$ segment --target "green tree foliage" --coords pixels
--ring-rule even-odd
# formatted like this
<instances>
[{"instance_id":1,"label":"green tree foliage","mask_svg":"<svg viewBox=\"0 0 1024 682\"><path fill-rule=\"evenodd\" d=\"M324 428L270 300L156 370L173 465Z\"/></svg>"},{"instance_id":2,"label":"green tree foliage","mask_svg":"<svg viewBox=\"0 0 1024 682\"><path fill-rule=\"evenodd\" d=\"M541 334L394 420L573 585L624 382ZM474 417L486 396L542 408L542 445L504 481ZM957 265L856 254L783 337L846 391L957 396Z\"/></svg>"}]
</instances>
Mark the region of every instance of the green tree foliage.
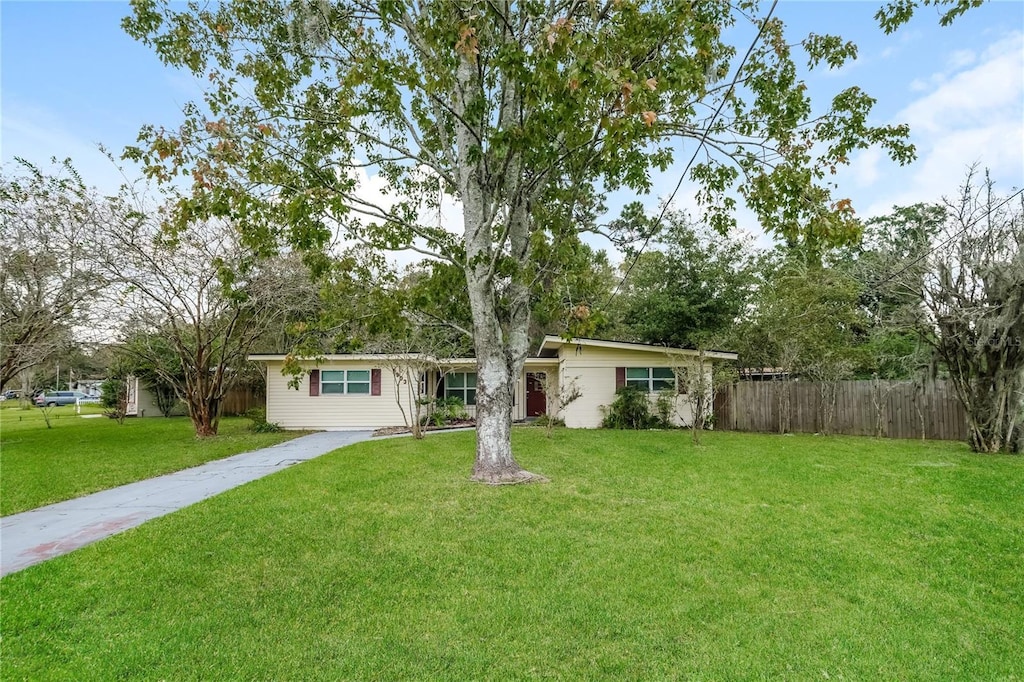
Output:
<instances>
[{"instance_id":1,"label":"green tree foliage","mask_svg":"<svg viewBox=\"0 0 1024 682\"><path fill-rule=\"evenodd\" d=\"M463 355L472 355L472 334L473 322L464 272L456 266L442 261L425 260L406 270L397 287L401 293L399 299L403 306L404 335L411 333L428 333L435 337L449 339L441 344Z\"/></svg>"},{"instance_id":2,"label":"green tree foliage","mask_svg":"<svg viewBox=\"0 0 1024 682\"><path fill-rule=\"evenodd\" d=\"M862 242L855 247L839 253L834 261L861 284L860 306L866 315L868 328L860 374L885 379L905 379L917 377L931 362L931 350L921 341L916 324L916 309L919 304L920 280L911 283L911 276L921 277L920 269L916 267L932 248L946 218L945 210L939 206L919 204L908 207L896 207L891 214L867 221Z\"/></svg>"},{"instance_id":3,"label":"green tree foliage","mask_svg":"<svg viewBox=\"0 0 1024 682\"><path fill-rule=\"evenodd\" d=\"M530 337L536 346L546 334L582 337L600 337L611 329L613 323L604 307L617 281L616 273L605 252L593 248L582 242L578 242L570 249L566 249L560 258L558 270L547 273L534 292L531 315L532 327Z\"/></svg>"},{"instance_id":4,"label":"green tree foliage","mask_svg":"<svg viewBox=\"0 0 1024 682\"><path fill-rule=\"evenodd\" d=\"M746 310L756 281L757 256L749 242L742 239L725 237L704 226L692 224L684 214L670 213L667 217L667 227L653 243L654 249L643 252L635 261L627 260L632 266L622 290L614 301L621 309L621 316L628 335L643 342L695 348L705 339L716 337L732 327Z\"/></svg>"},{"instance_id":5,"label":"green tree foliage","mask_svg":"<svg viewBox=\"0 0 1024 682\"><path fill-rule=\"evenodd\" d=\"M950 24L957 18L972 8L978 7L984 4L984 0L893 0L877 12L875 16L886 33L891 33L910 20L914 13L922 6L930 6L940 11L940 24L946 26Z\"/></svg>"},{"instance_id":6,"label":"green tree foliage","mask_svg":"<svg viewBox=\"0 0 1024 682\"><path fill-rule=\"evenodd\" d=\"M305 298L304 305L292 308L280 329L268 329L256 343L260 352L292 353L292 362L286 362L285 371L297 376L301 371L300 358L333 353L365 352L372 349L376 339L392 335L401 335L404 323L401 312L407 308L407 300L400 289L398 275L381 254L363 246L355 246L345 250L333 260L323 263L322 270L312 285L315 294Z\"/></svg>"},{"instance_id":7,"label":"green tree foliage","mask_svg":"<svg viewBox=\"0 0 1024 682\"><path fill-rule=\"evenodd\" d=\"M760 282L751 312L737 328L730 345L740 353L742 364L748 368L772 368L791 374L799 374L810 380L836 380L851 377L863 360L861 347L867 327L867 319L860 305L861 284L841 268L807 261L802 252L782 249L763 262Z\"/></svg>"},{"instance_id":8,"label":"green tree foliage","mask_svg":"<svg viewBox=\"0 0 1024 682\"><path fill-rule=\"evenodd\" d=\"M477 446L474 479L495 483L531 480L512 457L510 438L512 394L529 348L531 299L538 284L576 242L580 226L591 225L605 191L624 188L641 193L651 191L654 172L666 170L678 149L704 149L691 172L707 222L717 228L730 224L736 188L769 231L813 244L846 241L856 232L849 201L832 195L828 177L857 150L875 144L901 164L913 157L905 126L870 125L873 99L856 86L839 93L823 111L814 111L798 74L800 63L837 67L856 54L856 47L834 36L812 35L797 41L755 0L726 3L681 3L674 0L518 2L349 2L256 0L180 7L165 0L134 0L126 31L154 48L167 63L188 70L209 84L203 105L188 105L184 124L175 131L147 127L128 155L144 163L150 175L164 181L184 174L191 182L191 195L176 206L180 224L213 215L234 217L249 243L270 245L279 229L299 248L320 248L337 228L380 249L414 248L460 267L466 275L478 367ZM462 231L455 235L429 219L438 209L439 188L461 201ZM388 184L386 198L369 200L357 185L359 168L374 168ZM896 22L913 8L889 11ZM746 51L745 31L758 37Z\"/></svg>"}]
</instances>

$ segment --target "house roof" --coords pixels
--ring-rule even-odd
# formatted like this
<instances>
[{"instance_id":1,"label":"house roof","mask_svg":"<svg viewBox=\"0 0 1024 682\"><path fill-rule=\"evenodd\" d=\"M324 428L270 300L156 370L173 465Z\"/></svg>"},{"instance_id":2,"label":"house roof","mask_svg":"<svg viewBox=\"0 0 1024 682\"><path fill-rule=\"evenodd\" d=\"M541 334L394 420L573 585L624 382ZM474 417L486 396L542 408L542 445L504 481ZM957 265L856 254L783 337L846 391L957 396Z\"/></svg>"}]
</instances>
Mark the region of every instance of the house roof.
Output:
<instances>
[{"instance_id":1,"label":"house roof","mask_svg":"<svg viewBox=\"0 0 1024 682\"><path fill-rule=\"evenodd\" d=\"M416 353L402 354L385 354L325 354L320 356L308 358L297 358L301 362L315 361L320 362L326 362L343 360L348 361L364 361L371 362L385 359L392 360L430 358L425 354ZM475 365L477 359L469 356L460 358L448 358L432 359L439 364L451 366ZM250 361L265 362L284 361L288 358L287 354L258 353L247 356ZM526 366L546 366L552 364L553 358L527 357Z\"/></svg>"},{"instance_id":2,"label":"house roof","mask_svg":"<svg viewBox=\"0 0 1024 682\"><path fill-rule=\"evenodd\" d=\"M560 348L566 345L587 346L611 349L653 352L654 351L678 355L695 356L701 352L696 350L640 343L584 338L574 338L570 341L558 336L546 335L538 351L538 357L550 357L555 356ZM703 352L706 358L724 360L738 360L738 354L733 352L711 350Z\"/></svg>"},{"instance_id":3,"label":"house roof","mask_svg":"<svg viewBox=\"0 0 1024 682\"><path fill-rule=\"evenodd\" d=\"M301 357L295 358L299 361L320 360L318 361L352 360L370 361L379 360L383 358L400 359L414 359L426 356L420 353L392 354L352 353L354 354L325 354L314 357L306 358ZM256 353L252 353L246 357L252 361L284 361L290 358L291 354Z\"/></svg>"},{"instance_id":4,"label":"house roof","mask_svg":"<svg viewBox=\"0 0 1024 682\"><path fill-rule=\"evenodd\" d=\"M587 346L611 349L656 352L685 356L698 356L698 350L629 342L583 338L574 338L570 342L559 336L547 335L543 340L536 356L527 358L527 364L532 365L544 364L544 360L551 360L557 357L559 349L564 345ZM299 359L307 361L312 360L328 362L338 360L379 361L385 358L392 360L430 358L426 353L357 353L355 354L326 354L313 358ZM265 362L284 361L289 358L289 354L266 354L258 353L248 355L248 360ZM738 354L731 352L713 350L704 352L705 358L716 360L737 360ZM476 364L476 358L455 358L435 359L440 364L453 366Z\"/></svg>"}]
</instances>

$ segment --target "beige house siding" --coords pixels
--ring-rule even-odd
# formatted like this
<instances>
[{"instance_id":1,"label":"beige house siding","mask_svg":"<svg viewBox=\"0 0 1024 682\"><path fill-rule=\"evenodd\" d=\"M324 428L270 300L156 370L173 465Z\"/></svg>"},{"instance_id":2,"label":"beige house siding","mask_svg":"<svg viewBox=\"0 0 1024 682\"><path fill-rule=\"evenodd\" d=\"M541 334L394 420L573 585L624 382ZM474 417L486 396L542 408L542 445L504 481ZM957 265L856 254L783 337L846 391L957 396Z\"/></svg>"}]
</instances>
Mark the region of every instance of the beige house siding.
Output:
<instances>
[{"instance_id":1,"label":"beige house siding","mask_svg":"<svg viewBox=\"0 0 1024 682\"><path fill-rule=\"evenodd\" d=\"M151 391L142 386L140 381L138 385L136 396L136 404L137 416L142 417L161 417L163 416L158 407L154 396Z\"/></svg>"},{"instance_id":2,"label":"beige house siding","mask_svg":"<svg viewBox=\"0 0 1024 682\"><path fill-rule=\"evenodd\" d=\"M290 377L281 375L282 361L266 360L267 367L267 393L266 398L267 420L287 429L317 429L340 430L404 425L405 421L396 396L396 380L392 369L382 363L362 359L358 360L333 360L317 365L311 363L303 365L306 371L297 390L288 386ZM324 371L381 369L381 395L309 395L309 369ZM525 383L521 377L516 386L513 420L525 419ZM406 385L400 385L403 407L412 419ZM458 365L448 369L449 372L475 372L474 365ZM435 373L429 380L428 395L437 395L437 378ZM471 418L475 416L475 405L466 405L466 411Z\"/></svg>"},{"instance_id":3,"label":"beige house siding","mask_svg":"<svg viewBox=\"0 0 1024 682\"><path fill-rule=\"evenodd\" d=\"M403 425L405 421L396 399L396 380L389 363L379 355L348 356L333 356L317 365L312 361L304 365L306 372L297 390L288 386L289 377L280 375L284 356L256 356L252 358L267 364L267 420L289 429L320 429L339 430ZM694 351L673 350L614 342L586 341L563 343L555 337L548 337L545 353L557 352L558 357L536 357L526 359L523 376L517 381L514 394L513 419L519 421L526 418L527 402L525 373L548 373L549 391L547 406L554 416L560 417L572 428L599 428L604 415L603 410L614 401L616 388L616 367L685 367L692 373L697 369ZM377 396L362 394L309 396L309 372L312 368L324 371L348 369L365 370L381 369L381 394ZM678 425L687 426L692 422L692 410L687 395L674 395L673 419ZM445 372L474 372L476 368L473 359L446 360ZM574 384L581 395L559 412L557 407L559 392L570 393ZM710 386L711 360L736 359L733 353L716 353L707 359L707 379ZM433 372L426 391L432 396L437 394L437 375ZM406 385L399 384L403 402L411 420ZM469 416L474 416L475 406L466 406ZM410 382L417 386L420 378L410 376ZM650 397L653 408L658 395L653 393Z\"/></svg>"},{"instance_id":4,"label":"beige house siding","mask_svg":"<svg viewBox=\"0 0 1024 682\"><path fill-rule=\"evenodd\" d=\"M164 417L156 401L154 394L143 386L139 391L138 409L140 417ZM176 400L174 405L170 412L170 416L188 416L188 407L182 400Z\"/></svg>"},{"instance_id":5,"label":"beige house siding","mask_svg":"<svg viewBox=\"0 0 1024 682\"><path fill-rule=\"evenodd\" d=\"M314 429L337 430L384 427L404 424L395 396L395 381L391 372L383 366L364 360L341 361L335 360L318 366L312 363L304 366L306 371L297 390L288 386L290 377L281 375L282 361L267 361L267 420L287 429ZM365 394L334 394L309 396L309 369L329 370L364 370L381 369L381 395L376 396Z\"/></svg>"},{"instance_id":6,"label":"beige house siding","mask_svg":"<svg viewBox=\"0 0 1024 682\"><path fill-rule=\"evenodd\" d=\"M615 349L587 346L564 345L561 349L560 373L561 382L567 385L575 380L581 391L581 397L566 407L562 416L568 428L597 428L601 426L605 408L614 401L616 388L616 367L687 367L690 372L694 371L695 362L684 356L673 355L657 350L648 351ZM685 395L676 395L673 421L678 425L689 425L692 421L692 409ZM658 395L653 393L650 397L652 408Z\"/></svg>"}]
</instances>

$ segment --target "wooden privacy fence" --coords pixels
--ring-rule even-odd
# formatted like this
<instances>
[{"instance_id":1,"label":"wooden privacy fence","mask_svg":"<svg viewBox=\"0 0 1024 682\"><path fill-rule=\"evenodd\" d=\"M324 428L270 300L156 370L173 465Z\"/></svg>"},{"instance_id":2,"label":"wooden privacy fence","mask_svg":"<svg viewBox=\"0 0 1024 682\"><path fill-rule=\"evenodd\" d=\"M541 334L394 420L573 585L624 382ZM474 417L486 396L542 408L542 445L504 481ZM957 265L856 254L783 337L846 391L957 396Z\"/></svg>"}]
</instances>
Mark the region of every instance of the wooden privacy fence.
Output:
<instances>
[{"instance_id":1,"label":"wooden privacy fence","mask_svg":"<svg viewBox=\"0 0 1024 682\"><path fill-rule=\"evenodd\" d=\"M228 416L235 416L244 414L249 409L256 407L261 408L265 408L265 398L262 392L253 388L236 386L228 391L221 402L221 414Z\"/></svg>"},{"instance_id":2,"label":"wooden privacy fence","mask_svg":"<svg viewBox=\"0 0 1024 682\"><path fill-rule=\"evenodd\" d=\"M827 433L905 438L922 438L948 440L965 440L967 436L965 412L951 385L944 381L927 382L922 385L907 381L866 381L827 383L792 381L739 382L720 388L715 394L714 411L716 428L741 431Z\"/></svg>"}]
</instances>

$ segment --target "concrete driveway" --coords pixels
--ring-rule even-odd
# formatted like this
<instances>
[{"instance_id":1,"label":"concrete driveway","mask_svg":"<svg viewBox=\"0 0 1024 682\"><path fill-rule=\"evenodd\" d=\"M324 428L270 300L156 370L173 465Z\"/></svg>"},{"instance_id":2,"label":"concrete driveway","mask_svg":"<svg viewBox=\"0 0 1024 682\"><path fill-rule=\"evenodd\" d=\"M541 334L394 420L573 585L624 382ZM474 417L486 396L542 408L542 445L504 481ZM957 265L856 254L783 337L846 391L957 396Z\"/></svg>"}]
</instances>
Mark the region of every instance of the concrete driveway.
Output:
<instances>
[{"instance_id":1,"label":"concrete driveway","mask_svg":"<svg viewBox=\"0 0 1024 682\"><path fill-rule=\"evenodd\" d=\"M272 447L236 455L188 469L2 518L0 522L0 576L18 571L183 508L218 494L288 467L371 437L372 430L360 431L321 432L298 438Z\"/></svg>"}]
</instances>

